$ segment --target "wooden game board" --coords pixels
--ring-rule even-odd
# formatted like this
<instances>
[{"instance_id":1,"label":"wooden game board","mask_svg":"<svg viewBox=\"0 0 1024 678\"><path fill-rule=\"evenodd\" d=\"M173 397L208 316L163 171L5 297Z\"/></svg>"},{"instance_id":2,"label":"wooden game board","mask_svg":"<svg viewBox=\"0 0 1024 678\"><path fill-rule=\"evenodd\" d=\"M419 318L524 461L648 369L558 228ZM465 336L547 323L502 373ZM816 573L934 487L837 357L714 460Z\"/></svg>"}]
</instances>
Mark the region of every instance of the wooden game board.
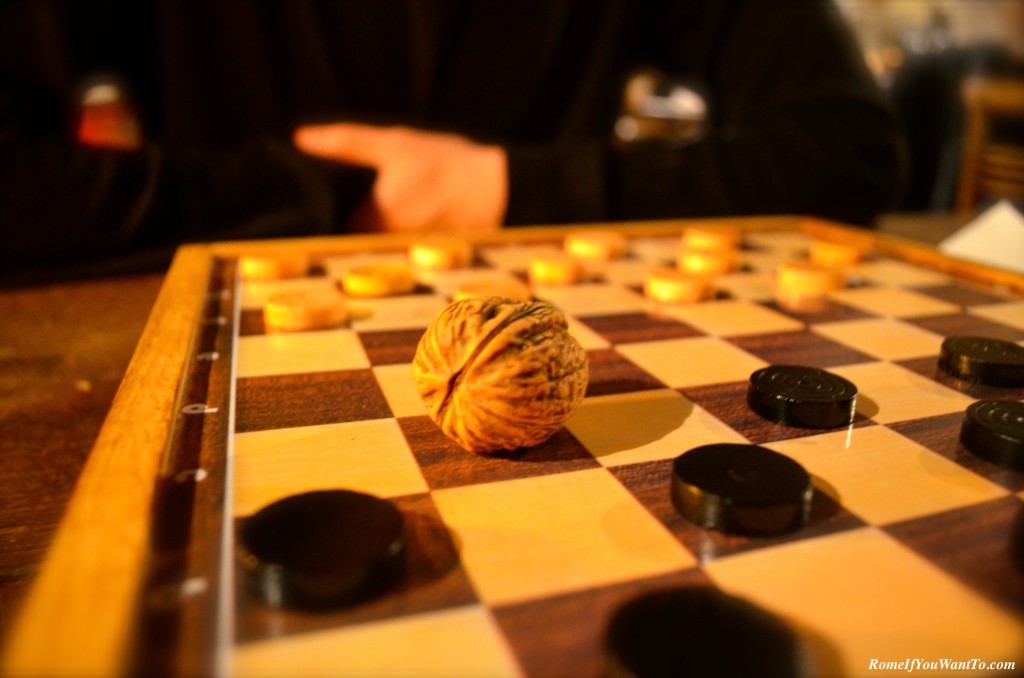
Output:
<instances>
[{"instance_id":1,"label":"wooden game board","mask_svg":"<svg viewBox=\"0 0 1024 678\"><path fill-rule=\"evenodd\" d=\"M1010 561L1006 543L1024 498L1024 474L988 464L962 449L957 438L965 407L980 398L1024 399L1024 390L973 385L938 372L936 357L943 336L974 333L1024 343L1024 278L946 258L931 249L810 219L760 218L708 222L745 229L744 270L721 278L718 298L692 305L660 306L644 300L639 286L648 263L672 259L684 221L617 225L629 237L631 254L588 284L534 289L568 314L571 331L588 352L591 374L587 396L565 429L535 449L492 456L469 455L439 434L413 390L409 365L423 329L468 272L432 274L409 296L352 302L358 316L345 328L289 334L264 333L259 307L266 293L288 287L328 286L353 261L405 259L406 238L371 236L185 247L180 251L45 565L6 649L9 673L222 672L227 675L598 675L603 627L614 607L644 591L678 584L709 584L742 596L779 615L801 635L820 675L863 675L873 659L1021 661L1023 576ZM354 608L321 614L267 609L238 584L232 539L238 521L279 497L340 486L391 498L404 512L409 546L409 574L395 592ZM743 538L703 530L676 515L669 498L670 460L696 445L751 441L791 456L811 471L817 490L809 525L779 538ZM747 379L755 369L778 362L824 367L856 383L861 393L854 425L819 432L771 424L746 406ZM810 235L869 242L874 252L853 271L853 284L813 312L790 312L772 301L772 270L779 262L805 254ZM534 251L558 248L568 228L516 229L478 238L476 274L520 275ZM306 251L322 262L316 276L294 280L243 283L235 273L239 254Z\"/></svg>"}]
</instances>

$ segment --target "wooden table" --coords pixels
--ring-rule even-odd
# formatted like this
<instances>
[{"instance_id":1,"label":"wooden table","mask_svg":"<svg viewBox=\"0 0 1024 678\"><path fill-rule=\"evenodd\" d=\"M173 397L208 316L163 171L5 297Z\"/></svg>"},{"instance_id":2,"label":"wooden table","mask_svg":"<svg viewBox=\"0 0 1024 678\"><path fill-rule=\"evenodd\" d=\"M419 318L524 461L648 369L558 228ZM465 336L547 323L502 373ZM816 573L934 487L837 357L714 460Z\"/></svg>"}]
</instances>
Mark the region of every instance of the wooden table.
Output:
<instances>
[{"instance_id":1,"label":"wooden table","mask_svg":"<svg viewBox=\"0 0 1024 678\"><path fill-rule=\"evenodd\" d=\"M0 291L0 410L0 477L5 479L0 488L0 635L5 638L14 614L40 564L137 343L163 279L163 273L140 275Z\"/></svg>"},{"instance_id":2,"label":"wooden table","mask_svg":"<svg viewBox=\"0 0 1024 678\"><path fill-rule=\"evenodd\" d=\"M7 480L0 488L0 640L4 638L40 564L131 357L164 277L162 273L0 291L0 312L5 320L0 329L0 418L4 425L0 443L0 476ZM891 215L880 220L879 230L931 243L937 242L967 221L964 217Z\"/></svg>"},{"instance_id":3,"label":"wooden table","mask_svg":"<svg viewBox=\"0 0 1024 678\"><path fill-rule=\"evenodd\" d=\"M7 629L12 615L42 557L135 348L164 276L162 272L0 291L0 366L0 416L4 433L0 438L0 475L8 480L0 489L0 595L0 638ZM879 229L930 243L937 242L964 223L965 217L954 215L887 215L880 220Z\"/></svg>"}]
</instances>

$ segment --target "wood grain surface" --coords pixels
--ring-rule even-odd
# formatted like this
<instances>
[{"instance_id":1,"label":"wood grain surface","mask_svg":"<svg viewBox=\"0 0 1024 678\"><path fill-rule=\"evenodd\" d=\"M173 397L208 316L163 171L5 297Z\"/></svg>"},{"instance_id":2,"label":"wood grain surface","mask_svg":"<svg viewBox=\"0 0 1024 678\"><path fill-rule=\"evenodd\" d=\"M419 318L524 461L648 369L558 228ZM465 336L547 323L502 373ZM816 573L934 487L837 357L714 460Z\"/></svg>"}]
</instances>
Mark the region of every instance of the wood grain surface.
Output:
<instances>
[{"instance_id":1,"label":"wood grain surface","mask_svg":"<svg viewBox=\"0 0 1024 678\"><path fill-rule=\"evenodd\" d=\"M8 636L15 612L19 609L65 511L66 504L122 380L165 276L160 273L3 290L0 296L0 400L0 512L0 640Z\"/></svg>"},{"instance_id":2,"label":"wood grain surface","mask_svg":"<svg viewBox=\"0 0 1024 678\"><path fill-rule=\"evenodd\" d=\"M301 250L315 256L386 247L401 251L413 237L360 236L252 243L221 243L211 246L182 248L167 276L137 350L95 446L86 463L54 541L15 624L10 627L1 669L10 674L55 675L71 673L112 676L125 666L123 652L142 569L153 483L169 433L177 385L196 325L214 256L233 257L243 253L265 253ZM986 284L1024 291L1024 278L985 267L952 260L898 238L867 232L857 233L879 251ZM785 217L701 221L712 226L725 223L755 230L783 230L801 222L812 234L839 239L850 236L837 225ZM479 236L478 243L506 243L548 240L575 227L520 229ZM662 235L679 231L680 221L606 225L633 235ZM769 360L786 356L790 346L761 339L746 349ZM426 452L419 462L425 472L439 475L467 473ZM611 359L597 366L613 378L631 382L642 379ZM815 507L817 519L825 523L855 519L827 503ZM409 337L395 347L384 337L377 351L404 356L411 350ZM426 424L418 431L416 418L403 419L403 434L413 438L432 435ZM290 379L253 376L249 385L294 388L292 383L275 386L274 380ZM745 425L739 413L713 412L738 430ZM10 576L23 576L15 554L3 556ZM415 558L438 559L439 580L444 580L444 554L416 554ZM23 563L33 562L44 545L27 546ZM37 358L43 371L59 367L44 355ZM253 629L264 623L255 612L245 617ZM251 318L242 325L259 333L259 323ZM580 462L572 453L560 461L573 465ZM846 320L854 310L832 309ZM78 469L73 459L66 473L72 478ZM749 433L757 438L756 422L749 422ZM694 544L708 545L702 537L694 536ZM623 470L622 484L629 486L628 472ZM460 590L464 582L442 584ZM720 398L721 394L709 394L708 404ZM694 401L701 405L700 393L693 393ZM729 544L715 546L729 552ZM434 516L425 516L428 527ZM280 416L293 416L284 409ZM545 454L540 448L530 454Z\"/></svg>"},{"instance_id":3,"label":"wood grain surface","mask_svg":"<svg viewBox=\"0 0 1024 678\"><path fill-rule=\"evenodd\" d=\"M199 248L182 249L171 268L94 449L89 456L52 546L8 641L1 668L10 675L112 675L123 665L131 602L139 584L148 525L148 509L167 436L176 389L210 271L210 256Z\"/></svg>"}]
</instances>

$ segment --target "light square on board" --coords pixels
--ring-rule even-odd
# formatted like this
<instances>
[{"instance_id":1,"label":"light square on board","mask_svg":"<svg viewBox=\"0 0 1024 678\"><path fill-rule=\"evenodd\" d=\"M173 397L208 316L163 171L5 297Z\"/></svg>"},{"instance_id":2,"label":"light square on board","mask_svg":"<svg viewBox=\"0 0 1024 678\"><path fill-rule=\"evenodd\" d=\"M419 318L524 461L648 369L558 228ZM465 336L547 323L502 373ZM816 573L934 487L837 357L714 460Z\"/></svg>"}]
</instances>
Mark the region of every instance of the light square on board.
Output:
<instances>
[{"instance_id":1,"label":"light square on board","mask_svg":"<svg viewBox=\"0 0 1024 678\"><path fill-rule=\"evenodd\" d=\"M528 245L515 244L511 245L481 247L478 251L480 258L495 268L506 271L523 272L528 271L533 260L538 257L556 255L563 252L563 248L553 244L542 244Z\"/></svg>"},{"instance_id":2,"label":"light square on board","mask_svg":"<svg viewBox=\"0 0 1024 678\"><path fill-rule=\"evenodd\" d=\"M233 460L234 468L233 511L235 515L247 515L272 502L290 495L314 490L346 488L386 497L427 491L427 485L395 419L378 419L356 422L239 433L234 436Z\"/></svg>"},{"instance_id":3,"label":"light square on board","mask_svg":"<svg viewBox=\"0 0 1024 678\"><path fill-rule=\"evenodd\" d=\"M882 362L872 362L833 368L829 370L855 383L858 389L857 412L863 416L884 424L964 411L974 399L900 366Z\"/></svg>"},{"instance_id":4,"label":"light square on board","mask_svg":"<svg viewBox=\"0 0 1024 678\"><path fill-rule=\"evenodd\" d=\"M242 282L241 289L240 308L248 310L262 310L266 300L270 296L281 292L300 291L337 291L336 281L323 277L303 277L274 280L257 280Z\"/></svg>"},{"instance_id":5,"label":"light square on board","mask_svg":"<svg viewBox=\"0 0 1024 678\"><path fill-rule=\"evenodd\" d=\"M746 443L746 439L674 390L647 390L585 399L566 426L603 466L612 466L672 458L693 447L719 442Z\"/></svg>"},{"instance_id":6,"label":"light square on board","mask_svg":"<svg viewBox=\"0 0 1024 678\"><path fill-rule=\"evenodd\" d=\"M952 314L960 310L959 306L913 290L891 287L861 287L834 291L828 295L831 300L879 316L905 318Z\"/></svg>"},{"instance_id":7,"label":"light square on board","mask_svg":"<svg viewBox=\"0 0 1024 678\"><path fill-rule=\"evenodd\" d=\"M766 366L766 362L717 337L694 337L638 343L620 344L615 348L618 352L671 388L681 388L706 384L747 380L752 372Z\"/></svg>"},{"instance_id":8,"label":"light square on board","mask_svg":"<svg viewBox=\"0 0 1024 678\"><path fill-rule=\"evenodd\" d=\"M392 676L432 678L438 676L520 676L521 672L491 614L482 606L474 605L365 624L234 646L231 661L231 675L277 677L298 675L311 677L362 676Z\"/></svg>"},{"instance_id":9,"label":"light square on board","mask_svg":"<svg viewBox=\"0 0 1024 678\"><path fill-rule=\"evenodd\" d=\"M806 253L809 247L811 239L807 234L797 230L789 230L787 231L753 231L744 234L744 242L748 247L772 251L780 251L795 256Z\"/></svg>"},{"instance_id":10,"label":"light square on board","mask_svg":"<svg viewBox=\"0 0 1024 678\"><path fill-rule=\"evenodd\" d=\"M943 340L942 336L912 324L893 318L873 318L868 319L816 324L811 326L811 330L844 345L871 356L887 360L902 360L925 356L938 355Z\"/></svg>"},{"instance_id":11,"label":"light square on board","mask_svg":"<svg viewBox=\"0 0 1024 678\"><path fill-rule=\"evenodd\" d=\"M805 325L793 318L748 300L719 300L695 304L666 307L664 311L666 315L673 317L710 334L726 337L802 330Z\"/></svg>"},{"instance_id":12,"label":"light square on board","mask_svg":"<svg viewBox=\"0 0 1024 678\"><path fill-rule=\"evenodd\" d=\"M603 468L440 490L432 495L439 512L460 545L463 564L482 599L489 604L503 604L651 576L693 566L696 559Z\"/></svg>"},{"instance_id":13,"label":"light square on board","mask_svg":"<svg viewBox=\"0 0 1024 678\"><path fill-rule=\"evenodd\" d=\"M716 288L725 292L732 298L737 299L758 302L769 302L775 298L775 277L773 273L748 271L726 274L716 277L713 284Z\"/></svg>"},{"instance_id":14,"label":"light square on board","mask_svg":"<svg viewBox=\"0 0 1024 678\"><path fill-rule=\"evenodd\" d=\"M424 403L415 388L411 364L398 364L375 366L372 371L395 418L426 415L427 413Z\"/></svg>"},{"instance_id":15,"label":"light square on board","mask_svg":"<svg viewBox=\"0 0 1024 678\"><path fill-rule=\"evenodd\" d=\"M743 250L742 257L745 268L749 271L771 276L773 280L776 272L782 264L805 258L806 252L802 258L790 251L768 250L758 250Z\"/></svg>"},{"instance_id":16,"label":"light square on board","mask_svg":"<svg viewBox=\"0 0 1024 678\"><path fill-rule=\"evenodd\" d=\"M1024 631L1020 621L986 601L924 559L876 529L866 527L720 559L705 564L705 572L725 591L745 598L783 618L803 636L812 655L815 675L869 676L871 661L898 661L908 657L965 659L975 657L990 661L1018 659L1019 643Z\"/></svg>"},{"instance_id":17,"label":"light square on board","mask_svg":"<svg viewBox=\"0 0 1024 678\"><path fill-rule=\"evenodd\" d=\"M578 341L584 350L599 350L608 348L611 344L608 340L580 321L573 316L567 316L568 330L569 334Z\"/></svg>"},{"instance_id":18,"label":"light square on board","mask_svg":"<svg viewBox=\"0 0 1024 678\"><path fill-rule=\"evenodd\" d=\"M807 251L800 253L783 250L743 250L743 267L745 271L757 272L774 280L778 270L783 264L807 259Z\"/></svg>"},{"instance_id":19,"label":"light square on board","mask_svg":"<svg viewBox=\"0 0 1024 678\"><path fill-rule=\"evenodd\" d=\"M851 277L860 277L882 286L916 287L937 286L949 284L951 280L949 276L905 262L889 259L879 259L866 261L852 267L848 271Z\"/></svg>"},{"instance_id":20,"label":"light square on board","mask_svg":"<svg viewBox=\"0 0 1024 678\"><path fill-rule=\"evenodd\" d=\"M487 283L504 284L522 284L522 279L510 271L476 267L448 270L442 270L422 271L418 273L419 278L426 284L430 285L438 294L450 298L463 286L469 284Z\"/></svg>"},{"instance_id":21,"label":"light square on board","mask_svg":"<svg viewBox=\"0 0 1024 678\"><path fill-rule=\"evenodd\" d=\"M340 279L353 268L386 264L391 265L397 264L402 265L411 265L406 249L378 252L362 252L345 255L334 256L323 259L322 264L328 279Z\"/></svg>"},{"instance_id":22,"label":"light square on board","mask_svg":"<svg viewBox=\"0 0 1024 678\"><path fill-rule=\"evenodd\" d=\"M664 237L641 237L630 239L629 250L634 257L651 265L675 265L677 254L681 246L681 239L679 235Z\"/></svg>"},{"instance_id":23,"label":"light square on board","mask_svg":"<svg viewBox=\"0 0 1024 678\"><path fill-rule=\"evenodd\" d=\"M1024 330L1024 301L1015 301L986 305L982 305L971 307L967 312L1020 330Z\"/></svg>"},{"instance_id":24,"label":"light square on board","mask_svg":"<svg viewBox=\"0 0 1024 678\"><path fill-rule=\"evenodd\" d=\"M365 331L400 330L404 329L425 328L430 322L449 302L445 297L435 294L414 294L372 299L353 298L346 301L353 319L349 322L353 330Z\"/></svg>"},{"instance_id":25,"label":"light square on board","mask_svg":"<svg viewBox=\"0 0 1024 678\"><path fill-rule=\"evenodd\" d=\"M338 329L309 332L279 333L239 337L236 350L236 360L237 378L249 377L358 369L369 367L369 361L355 332L347 329Z\"/></svg>"},{"instance_id":26,"label":"light square on board","mask_svg":"<svg viewBox=\"0 0 1024 678\"><path fill-rule=\"evenodd\" d=\"M607 262L602 268L602 276L606 281L624 286L641 287L645 280L647 274L653 266L651 262L635 258L623 258Z\"/></svg>"},{"instance_id":27,"label":"light square on board","mask_svg":"<svg viewBox=\"0 0 1024 678\"><path fill-rule=\"evenodd\" d=\"M837 495L832 497L850 511L872 524L881 525L966 506L1008 495L1008 490L968 470L945 457L883 426L871 426L764 444L800 462L813 475L825 481Z\"/></svg>"},{"instance_id":28,"label":"light square on board","mask_svg":"<svg viewBox=\"0 0 1024 678\"><path fill-rule=\"evenodd\" d=\"M579 316L642 312L646 306L644 296L627 288L607 283L583 283L572 285L554 285L536 286L534 293L536 297L550 302L565 313Z\"/></svg>"}]
</instances>

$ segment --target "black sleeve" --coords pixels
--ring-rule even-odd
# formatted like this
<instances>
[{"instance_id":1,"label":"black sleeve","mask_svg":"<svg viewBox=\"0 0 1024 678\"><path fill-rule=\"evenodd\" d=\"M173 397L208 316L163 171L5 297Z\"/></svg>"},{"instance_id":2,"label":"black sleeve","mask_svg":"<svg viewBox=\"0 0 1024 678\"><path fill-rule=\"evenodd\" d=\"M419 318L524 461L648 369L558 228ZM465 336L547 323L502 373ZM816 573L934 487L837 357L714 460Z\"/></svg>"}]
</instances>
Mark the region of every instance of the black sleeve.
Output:
<instances>
[{"instance_id":1,"label":"black sleeve","mask_svg":"<svg viewBox=\"0 0 1024 678\"><path fill-rule=\"evenodd\" d=\"M606 139L566 139L555 145L509 148L510 208L505 220L509 223L660 218L740 214L808 214L864 225L880 212L895 205L903 185L904 151L897 126L841 19L829 3L811 0L706 3L718 8L703 26L705 59L698 84L709 108L708 122L700 139L681 145L658 141L618 145ZM670 74L687 68L676 55L693 53L693 49L674 52L670 43L661 53L662 62L655 65Z\"/></svg>"},{"instance_id":2,"label":"black sleeve","mask_svg":"<svg viewBox=\"0 0 1024 678\"><path fill-rule=\"evenodd\" d=\"M167 265L176 247L183 242L321 234L344 228L354 207L369 194L375 172L309 158L283 140L262 139L240 148L217 149L148 144L133 152L89 147L75 142L79 70L94 69L100 64L123 62L101 51L121 43L96 34L106 30L119 15L114 3L13 2L0 4L0 169L0 284L20 284L151 269ZM146 61L136 44L129 45L132 59ZM152 8L146 3L129 3L119 8L147 7L144 18ZM141 38L145 33L142 27L125 34Z\"/></svg>"},{"instance_id":3,"label":"black sleeve","mask_svg":"<svg viewBox=\"0 0 1024 678\"><path fill-rule=\"evenodd\" d=\"M372 170L319 161L301 154L283 142L269 140L231 151L172 148L149 145L137 151L97 149L62 142L54 136L26 135L10 124L0 134L0 218L6 225L0 256L0 282L8 284L150 269L168 264L176 246L184 242L325 234L344 226L350 213L368 193L375 175Z\"/></svg>"}]
</instances>

